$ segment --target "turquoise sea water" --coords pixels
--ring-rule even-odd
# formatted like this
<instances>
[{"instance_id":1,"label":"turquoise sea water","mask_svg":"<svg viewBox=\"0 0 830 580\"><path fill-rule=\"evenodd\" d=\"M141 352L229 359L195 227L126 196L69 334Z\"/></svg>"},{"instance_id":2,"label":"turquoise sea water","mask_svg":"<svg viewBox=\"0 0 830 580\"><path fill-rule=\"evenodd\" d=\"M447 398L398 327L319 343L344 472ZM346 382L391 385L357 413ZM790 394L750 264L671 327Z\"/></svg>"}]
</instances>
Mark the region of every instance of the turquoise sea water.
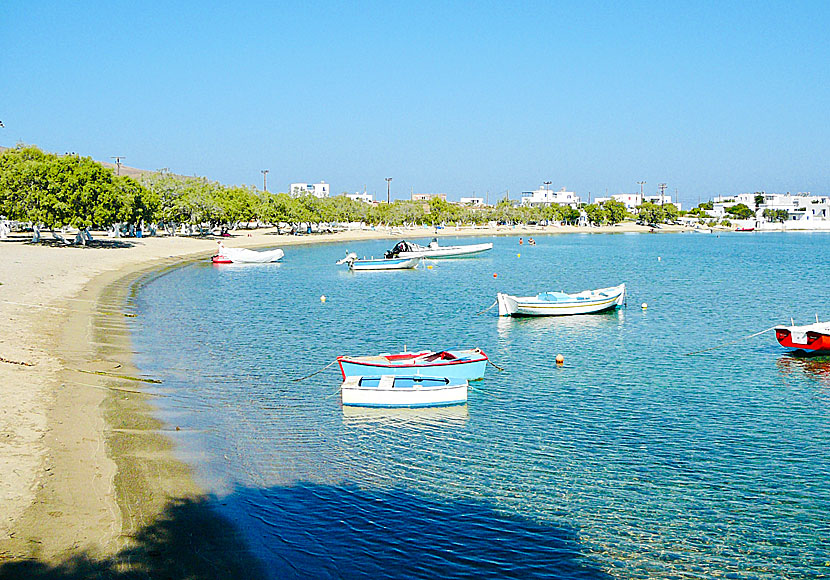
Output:
<instances>
[{"instance_id":1,"label":"turquoise sea water","mask_svg":"<svg viewBox=\"0 0 830 580\"><path fill-rule=\"evenodd\" d=\"M348 250L379 256L393 241L288 247L282 264L216 266L202 262L171 271L143 287L135 298L134 343L140 370L159 380L159 414L172 427L180 456L194 465L199 479L276 578L816 578L830 575L830 358L796 358L785 353L771 332L691 357L685 354L732 341L795 318L796 323L830 319L830 234L690 234L540 235L536 247L519 246L517 237L458 239L460 243L494 241L494 251L476 258L437 261L413 271L352 273L333 264ZM419 348L481 347L503 371L490 367L483 381L473 383L468 405L437 409L388 411L341 408L337 366L295 383L340 356L398 351ZM577 291L622 283L629 287L628 307L609 314L557 318L499 319L490 307L498 290L523 295L549 290ZM566 358L562 369L553 362L559 352Z\"/></svg>"}]
</instances>

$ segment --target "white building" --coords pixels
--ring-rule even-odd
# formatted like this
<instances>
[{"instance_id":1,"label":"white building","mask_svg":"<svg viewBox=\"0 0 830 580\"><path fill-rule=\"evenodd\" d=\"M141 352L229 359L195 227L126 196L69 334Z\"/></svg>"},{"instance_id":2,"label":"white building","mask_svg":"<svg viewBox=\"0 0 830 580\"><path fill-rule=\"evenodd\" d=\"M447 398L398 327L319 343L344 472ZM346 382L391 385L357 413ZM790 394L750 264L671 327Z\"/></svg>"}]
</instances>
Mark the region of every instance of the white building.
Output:
<instances>
[{"instance_id":1,"label":"white building","mask_svg":"<svg viewBox=\"0 0 830 580\"><path fill-rule=\"evenodd\" d=\"M580 197L564 188L558 191L553 191L546 188L521 193L521 206L544 206L553 204L566 205L576 208L580 202Z\"/></svg>"},{"instance_id":2,"label":"white building","mask_svg":"<svg viewBox=\"0 0 830 580\"><path fill-rule=\"evenodd\" d=\"M365 192L361 193L345 194L348 198L354 201L359 201L371 204L375 203L374 202L373 195Z\"/></svg>"},{"instance_id":3,"label":"white building","mask_svg":"<svg viewBox=\"0 0 830 580\"><path fill-rule=\"evenodd\" d=\"M461 205L466 205L480 207L484 205L484 199L477 197L461 197L459 203Z\"/></svg>"},{"instance_id":4,"label":"white building","mask_svg":"<svg viewBox=\"0 0 830 580\"><path fill-rule=\"evenodd\" d=\"M601 197L595 198L594 203L600 204L606 201L614 200L624 204L628 211L634 211L636 207L642 204L643 198L639 193L624 193L620 194L614 194L610 197Z\"/></svg>"},{"instance_id":5,"label":"white building","mask_svg":"<svg viewBox=\"0 0 830 580\"><path fill-rule=\"evenodd\" d=\"M708 214L717 219L725 219L728 215L726 209L739 204L745 205L754 211L755 205L755 194L745 193L732 196L717 196L712 200L713 210L705 210Z\"/></svg>"},{"instance_id":6,"label":"white building","mask_svg":"<svg viewBox=\"0 0 830 580\"><path fill-rule=\"evenodd\" d=\"M304 183L291 183L289 191L291 196L297 196L302 195L306 193L310 193L319 198L324 198L329 196L330 190L330 186L326 182L322 181L321 182L312 184Z\"/></svg>"},{"instance_id":7,"label":"white building","mask_svg":"<svg viewBox=\"0 0 830 580\"><path fill-rule=\"evenodd\" d=\"M678 210L682 209L680 202L673 202L670 195L655 195L651 196L645 195L647 196L643 196L643 201L652 203L658 205L662 205L673 204Z\"/></svg>"},{"instance_id":8,"label":"white building","mask_svg":"<svg viewBox=\"0 0 830 580\"><path fill-rule=\"evenodd\" d=\"M762 217L764 209L785 210L789 213L789 220L801 222L822 221L830 221L830 196L814 196L807 193L800 193L796 195L786 194L764 194L764 200L759 206L757 216ZM751 194L753 198L753 204L755 194Z\"/></svg>"}]
</instances>

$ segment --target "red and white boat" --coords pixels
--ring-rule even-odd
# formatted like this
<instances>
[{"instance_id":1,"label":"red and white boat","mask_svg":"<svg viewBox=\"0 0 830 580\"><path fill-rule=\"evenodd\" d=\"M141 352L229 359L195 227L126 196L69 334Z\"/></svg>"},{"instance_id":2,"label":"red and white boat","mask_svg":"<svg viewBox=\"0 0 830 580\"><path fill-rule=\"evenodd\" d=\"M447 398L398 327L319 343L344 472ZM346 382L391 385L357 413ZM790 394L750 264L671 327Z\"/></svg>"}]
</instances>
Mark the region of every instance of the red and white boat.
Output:
<instances>
[{"instance_id":1,"label":"red and white boat","mask_svg":"<svg viewBox=\"0 0 830 580\"><path fill-rule=\"evenodd\" d=\"M781 326L775 327L776 338L783 347L798 349L813 354L830 354L830 322L818 322L818 317L816 317L816 323L798 326L794 325L788 326Z\"/></svg>"},{"instance_id":2,"label":"red and white boat","mask_svg":"<svg viewBox=\"0 0 830 580\"><path fill-rule=\"evenodd\" d=\"M277 249L262 251L258 251L242 248L226 248L223 243L219 242L219 254L212 256L212 262L216 264L245 263L267 263L279 261L284 255L283 250Z\"/></svg>"}]
</instances>

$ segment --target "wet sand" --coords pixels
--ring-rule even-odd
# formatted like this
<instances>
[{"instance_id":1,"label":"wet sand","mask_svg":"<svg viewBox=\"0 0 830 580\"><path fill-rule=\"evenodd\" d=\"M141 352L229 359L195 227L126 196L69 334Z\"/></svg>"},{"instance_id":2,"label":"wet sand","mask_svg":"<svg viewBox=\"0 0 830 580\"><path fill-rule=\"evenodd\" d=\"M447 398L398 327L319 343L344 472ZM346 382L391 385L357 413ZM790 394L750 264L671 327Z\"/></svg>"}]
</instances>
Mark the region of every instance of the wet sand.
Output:
<instances>
[{"instance_id":1,"label":"wet sand","mask_svg":"<svg viewBox=\"0 0 830 580\"><path fill-rule=\"evenodd\" d=\"M216 238L167 237L117 240L96 236L96 247L85 248L31 245L22 237L0 241L0 318L3 322L0 345L0 577L80 578L99 574L116 577L141 571L152 577L259 577L262 572L233 529L206 507L206 498L192 479L189 467L174 459L171 444L153 413L153 398L142 390L152 377L139 377L131 361L127 298L144 279L166 269L215 254ZM302 236L276 236L274 230L241 230L223 241L229 247L263 247L382 238L415 239L437 235L433 228L394 228ZM643 232L650 228L625 224L601 228L546 227L438 229L437 236L537 236L562 233ZM661 232L684 230L670 226Z\"/></svg>"}]
</instances>

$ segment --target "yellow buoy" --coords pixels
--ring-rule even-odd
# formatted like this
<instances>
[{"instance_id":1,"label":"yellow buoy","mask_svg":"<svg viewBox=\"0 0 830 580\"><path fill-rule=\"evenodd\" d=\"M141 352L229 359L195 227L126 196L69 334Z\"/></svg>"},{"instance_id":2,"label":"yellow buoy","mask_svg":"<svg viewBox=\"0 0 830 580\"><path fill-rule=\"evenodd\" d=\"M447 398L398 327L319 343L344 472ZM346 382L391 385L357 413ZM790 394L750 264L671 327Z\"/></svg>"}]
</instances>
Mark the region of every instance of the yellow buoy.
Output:
<instances>
[{"instance_id":1,"label":"yellow buoy","mask_svg":"<svg viewBox=\"0 0 830 580\"><path fill-rule=\"evenodd\" d=\"M325 303L326 301L326 296L324 295L323 294L320 298L321 303Z\"/></svg>"},{"instance_id":2,"label":"yellow buoy","mask_svg":"<svg viewBox=\"0 0 830 580\"><path fill-rule=\"evenodd\" d=\"M517 257L520 258L521 256L520 252L519 254L518 252Z\"/></svg>"},{"instance_id":3,"label":"yellow buoy","mask_svg":"<svg viewBox=\"0 0 830 580\"><path fill-rule=\"evenodd\" d=\"M648 307L647 303L643 302L645 303L642 303L642 306L641 306L643 310L647 309Z\"/></svg>"},{"instance_id":4,"label":"yellow buoy","mask_svg":"<svg viewBox=\"0 0 830 580\"><path fill-rule=\"evenodd\" d=\"M564 358L562 354L557 354L555 360L556 360L556 364L560 366L564 364Z\"/></svg>"},{"instance_id":5,"label":"yellow buoy","mask_svg":"<svg viewBox=\"0 0 830 580\"><path fill-rule=\"evenodd\" d=\"M428 265L427 268L427 269L431 269L429 270L433 269L433 266L432 265Z\"/></svg>"}]
</instances>

